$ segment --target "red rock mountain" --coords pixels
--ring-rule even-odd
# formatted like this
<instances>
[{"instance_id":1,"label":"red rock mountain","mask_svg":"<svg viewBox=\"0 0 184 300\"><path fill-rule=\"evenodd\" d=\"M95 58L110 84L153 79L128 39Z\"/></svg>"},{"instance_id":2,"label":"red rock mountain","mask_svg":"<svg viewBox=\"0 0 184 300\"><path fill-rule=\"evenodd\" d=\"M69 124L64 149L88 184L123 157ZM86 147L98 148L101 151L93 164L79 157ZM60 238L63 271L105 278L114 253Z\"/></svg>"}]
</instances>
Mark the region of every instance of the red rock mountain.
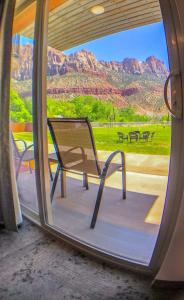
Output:
<instances>
[{"instance_id":1,"label":"red rock mountain","mask_svg":"<svg viewBox=\"0 0 184 300\"><path fill-rule=\"evenodd\" d=\"M48 76L63 75L69 72L87 73L102 76L106 76L110 70L121 72L129 74L139 75L147 73L148 74L153 74L157 76L165 77L168 73L168 72L163 62L162 62L153 56L147 58L145 62L139 61L133 58L125 58L122 62L114 61L107 62L105 61L98 61L93 53L87 50L82 50L69 55L65 55L64 53L52 48L49 48L48 53ZM25 46L21 46L20 51L19 68L14 72L13 77L18 80L26 80L32 78L32 63L33 49L32 45L29 44Z\"/></svg>"},{"instance_id":2,"label":"red rock mountain","mask_svg":"<svg viewBox=\"0 0 184 300\"><path fill-rule=\"evenodd\" d=\"M163 103L163 84L168 74L168 70L162 61L153 56L149 57L144 61L140 61L134 58L126 58L122 61L98 61L93 53L87 50L82 50L69 55L52 48L48 48L48 63L47 67L48 83L48 93L55 97L61 97L69 99L74 96L82 94L93 95L106 101L113 101L116 106L122 107L128 105L133 105L144 114L145 110L152 112L153 111L162 112L164 108ZM13 78L19 82L28 82L32 77L32 68L33 46L29 44L21 47L18 62L12 72ZM21 93L24 97L29 94L26 88L22 88Z\"/></svg>"}]
</instances>

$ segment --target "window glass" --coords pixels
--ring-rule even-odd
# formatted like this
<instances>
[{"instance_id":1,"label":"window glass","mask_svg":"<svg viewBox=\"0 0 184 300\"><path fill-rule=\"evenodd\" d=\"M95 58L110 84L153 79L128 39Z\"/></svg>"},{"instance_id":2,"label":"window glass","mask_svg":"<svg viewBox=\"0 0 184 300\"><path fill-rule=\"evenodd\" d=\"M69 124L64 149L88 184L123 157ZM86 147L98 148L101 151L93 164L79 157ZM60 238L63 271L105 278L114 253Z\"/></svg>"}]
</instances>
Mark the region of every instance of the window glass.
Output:
<instances>
[{"instance_id":1,"label":"window glass","mask_svg":"<svg viewBox=\"0 0 184 300\"><path fill-rule=\"evenodd\" d=\"M14 160L17 184L21 204L35 211L38 211L37 195L36 191L35 174L34 141L33 143L33 127L32 104L32 89L33 51L34 41L33 37L35 17L35 12L36 2L33 2L31 6L28 7L25 14L16 14L21 5L20 1L17 1L13 27L14 29L14 33L12 41L13 45L12 50L12 70L10 100L10 124L12 136L12 140ZM26 14L33 16L26 19ZM31 37L29 34L29 28L31 28Z\"/></svg>"}]
</instances>

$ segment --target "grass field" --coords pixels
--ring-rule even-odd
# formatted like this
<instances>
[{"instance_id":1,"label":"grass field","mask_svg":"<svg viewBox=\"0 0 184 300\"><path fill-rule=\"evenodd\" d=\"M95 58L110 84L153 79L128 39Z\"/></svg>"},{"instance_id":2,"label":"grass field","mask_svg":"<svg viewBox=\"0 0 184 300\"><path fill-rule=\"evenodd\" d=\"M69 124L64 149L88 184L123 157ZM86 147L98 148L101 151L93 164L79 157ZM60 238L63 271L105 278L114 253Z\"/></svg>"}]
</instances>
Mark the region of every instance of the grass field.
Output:
<instances>
[{"instance_id":1,"label":"grass field","mask_svg":"<svg viewBox=\"0 0 184 300\"><path fill-rule=\"evenodd\" d=\"M139 125L131 126L129 125L120 127L102 128L93 128L93 132L97 150L106 150L111 151L118 150L122 150L128 153L149 154L165 155L169 155L170 151L171 126L167 125L155 125L150 124L146 125ZM134 142L130 143L130 142L119 143L118 140L117 132L120 131L126 134L129 132L134 130L147 131L147 130L156 132L152 141L146 142L141 141L139 142ZM32 141L32 133L26 132L19 133L14 133L15 138L20 139L30 142ZM51 143L51 139L49 136L49 143Z\"/></svg>"}]
</instances>

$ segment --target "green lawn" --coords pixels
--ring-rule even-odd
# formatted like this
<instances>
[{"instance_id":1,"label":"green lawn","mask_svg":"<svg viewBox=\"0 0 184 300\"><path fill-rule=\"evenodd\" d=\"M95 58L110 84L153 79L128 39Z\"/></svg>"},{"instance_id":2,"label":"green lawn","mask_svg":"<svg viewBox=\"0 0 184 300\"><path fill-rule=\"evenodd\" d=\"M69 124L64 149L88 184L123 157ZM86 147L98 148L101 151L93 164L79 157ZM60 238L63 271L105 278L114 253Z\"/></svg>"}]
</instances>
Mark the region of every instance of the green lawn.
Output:
<instances>
[{"instance_id":1,"label":"green lawn","mask_svg":"<svg viewBox=\"0 0 184 300\"><path fill-rule=\"evenodd\" d=\"M141 125L131 126L126 126L119 127L103 128L93 128L93 131L97 150L107 150L111 151L118 150L122 150L128 153L151 154L165 155L169 155L170 151L170 145L171 127L168 125ZM129 142L119 143L118 140L117 132L120 131L126 134L127 133L134 130L147 131L147 130L156 132L154 137L152 141L148 142L133 142L130 144ZM27 141L32 141L32 133L24 132L20 133L14 133L15 138L19 139L23 139ZM49 136L49 143L51 143L51 140Z\"/></svg>"}]
</instances>

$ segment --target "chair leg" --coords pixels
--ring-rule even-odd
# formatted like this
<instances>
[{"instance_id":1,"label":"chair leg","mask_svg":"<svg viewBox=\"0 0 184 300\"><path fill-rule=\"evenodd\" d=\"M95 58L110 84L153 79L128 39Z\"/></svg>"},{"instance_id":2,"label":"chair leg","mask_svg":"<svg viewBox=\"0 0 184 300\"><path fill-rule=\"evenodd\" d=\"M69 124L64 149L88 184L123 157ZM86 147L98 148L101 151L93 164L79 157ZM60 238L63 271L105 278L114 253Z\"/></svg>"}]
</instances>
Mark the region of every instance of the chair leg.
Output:
<instances>
[{"instance_id":1,"label":"chair leg","mask_svg":"<svg viewBox=\"0 0 184 300\"><path fill-rule=\"evenodd\" d=\"M126 199L126 177L125 170L125 166L122 166L122 198L123 200Z\"/></svg>"},{"instance_id":2,"label":"chair leg","mask_svg":"<svg viewBox=\"0 0 184 300\"><path fill-rule=\"evenodd\" d=\"M28 161L29 165L30 174L32 174L31 161Z\"/></svg>"},{"instance_id":3,"label":"chair leg","mask_svg":"<svg viewBox=\"0 0 184 300\"><path fill-rule=\"evenodd\" d=\"M61 176L60 174L61 178L61 198L64 198L66 195L66 171L65 171L61 169Z\"/></svg>"},{"instance_id":4,"label":"chair leg","mask_svg":"<svg viewBox=\"0 0 184 300\"><path fill-rule=\"evenodd\" d=\"M49 170L50 177L51 181L53 181L53 177L51 167L50 162L48 162Z\"/></svg>"},{"instance_id":5,"label":"chair leg","mask_svg":"<svg viewBox=\"0 0 184 300\"><path fill-rule=\"evenodd\" d=\"M18 180L18 177L20 169L22 162L22 158L20 158L16 172L16 180Z\"/></svg>"},{"instance_id":6,"label":"chair leg","mask_svg":"<svg viewBox=\"0 0 184 300\"><path fill-rule=\"evenodd\" d=\"M86 188L87 191L89 188L88 181L88 177L86 173L83 173L83 187Z\"/></svg>"},{"instance_id":7,"label":"chair leg","mask_svg":"<svg viewBox=\"0 0 184 300\"><path fill-rule=\"evenodd\" d=\"M90 228L93 229L94 229L96 222L97 218L100 205L103 191L105 183L105 179L106 178L102 177L100 183L99 189L98 191L97 198L94 211L93 216L91 222Z\"/></svg>"},{"instance_id":8,"label":"chair leg","mask_svg":"<svg viewBox=\"0 0 184 300\"><path fill-rule=\"evenodd\" d=\"M53 182L51 190L50 198L51 196L51 202L52 202L55 190L58 178L60 170L60 166L58 164L55 176Z\"/></svg>"}]
</instances>

